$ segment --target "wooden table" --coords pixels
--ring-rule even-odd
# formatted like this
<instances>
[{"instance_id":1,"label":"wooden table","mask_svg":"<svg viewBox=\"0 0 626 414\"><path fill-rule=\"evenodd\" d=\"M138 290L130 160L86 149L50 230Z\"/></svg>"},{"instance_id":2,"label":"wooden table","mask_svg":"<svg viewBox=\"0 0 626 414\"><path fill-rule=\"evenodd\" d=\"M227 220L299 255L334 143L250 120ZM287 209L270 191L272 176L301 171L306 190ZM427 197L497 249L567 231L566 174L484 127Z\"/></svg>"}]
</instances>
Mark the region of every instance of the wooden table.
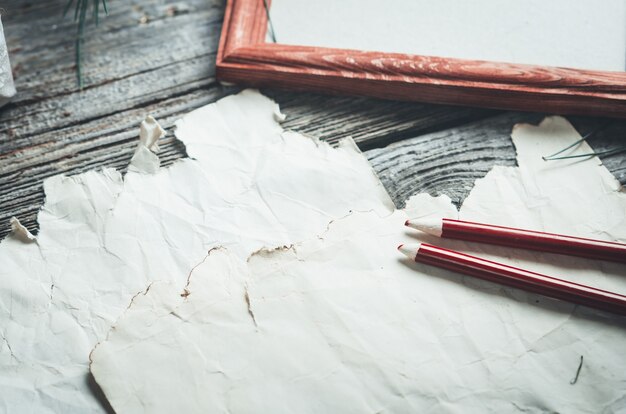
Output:
<instances>
[{"instance_id":1,"label":"wooden table","mask_svg":"<svg viewBox=\"0 0 626 414\"><path fill-rule=\"evenodd\" d=\"M0 110L0 237L8 233L8 217L17 216L32 232L37 230L36 215L44 200L43 179L58 174L73 174L104 167L126 168L136 146L139 122L148 114L155 116L168 131L159 154L164 166L186 156L184 147L172 134L174 121L191 110L212 102L240 89L221 85L215 80L215 57L222 20L224 2L217 0L191 0L176 2L161 0L110 1L110 15L102 20L98 28L88 25L84 48L85 89L79 90L75 79L74 48L75 23L60 17L66 0L8 0L0 4L4 8L3 21L18 93L13 102ZM266 94L278 101L287 117L284 127L332 141L351 134L370 160L398 207L413 193L448 194L457 204L461 203L476 179L482 177L493 165L515 165L515 152L509 136L512 125L520 121L537 122L542 115L487 110L264 90ZM626 122L577 117L570 119L582 133L604 125L589 141L599 151L625 144ZM622 183L626 183L626 157L621 153L602 160Z\"/></svg>"}]
</instances>

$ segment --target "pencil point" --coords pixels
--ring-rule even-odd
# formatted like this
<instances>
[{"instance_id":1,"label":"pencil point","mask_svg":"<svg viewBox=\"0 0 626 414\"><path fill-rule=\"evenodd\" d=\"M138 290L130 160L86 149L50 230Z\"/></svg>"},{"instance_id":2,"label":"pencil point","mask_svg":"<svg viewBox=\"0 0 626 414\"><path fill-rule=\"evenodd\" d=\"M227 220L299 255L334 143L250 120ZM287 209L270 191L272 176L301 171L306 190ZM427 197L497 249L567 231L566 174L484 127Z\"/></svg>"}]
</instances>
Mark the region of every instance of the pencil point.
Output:
<instances>
[{"instance_id":1,"label":"pencil point","mask_svg":"<svg viewBox=\"0 0 626 414\"><path fill-rule=\"evenodd\" d=\"M440 237L442 233L442 219L438 218L420 218L416 219L407 220L405 223L407 226L418 230L428 234Z\"/></svg>"},{"instance_id":2,"label":"pencil point","mask_svg":"<svg viewBox=\"0 0 626 414\"><path fill-rule=\"evenodd\" d=\"M401 244L398 246L398 250L412 260L415 260L417 254L420 248L421 243L416 243L418 244L411 244L409 245Z\"/></svg>"}]
</instances>

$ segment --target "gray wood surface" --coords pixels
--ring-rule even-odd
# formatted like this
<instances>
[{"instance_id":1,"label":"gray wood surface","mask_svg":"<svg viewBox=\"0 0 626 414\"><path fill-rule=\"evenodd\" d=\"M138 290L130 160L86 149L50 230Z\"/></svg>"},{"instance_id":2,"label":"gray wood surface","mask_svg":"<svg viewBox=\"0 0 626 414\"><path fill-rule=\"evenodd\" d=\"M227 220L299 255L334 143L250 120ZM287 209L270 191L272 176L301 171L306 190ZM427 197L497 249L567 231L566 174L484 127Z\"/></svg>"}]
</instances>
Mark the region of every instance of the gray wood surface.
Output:
<instances>
[{"instance_id":1,"label":"gray wood surface","mask_svg":"<svg viewBox=\"0 0 626 414\"><path fill-rule=\"evenodd\" d=\"M168 131L159 155L165 165L186 156L184 146L175 140L172 131L173 122L183 114L238 90L220 85L214 77L214 62L223 12L223 0L190 0L179 2L160 0L110 1L110 15L102 20L99 28L89 26L84 47L85 88L81 91L76 87L73 46L75 27L70 19L60 19L65 0L43 0L37 1L9 0L0 2L7 41L18 93L13 102L0 110L0 238L8 232L8 218L15 215L31 230L37 231L36 214L44 201L42 183L45 178L58 174L76 174L89 169L111 167L124 170L136 145L138 123L148 114L154 115ZM514 165L514 152L508 133L511 124L530 115L510 113L490 121L497 111L341 97L263 90L280 103L288 117L284 127L332 141L351 134L366 153L396 203L401 207L407 197L415 192L446 193L458 203L462 202L476 178L482 177L492 165ZM594 137L596 146L601 149L626 144L622 139L626 127L624 121L612 121ZM626 162L623 153L603 159L622 183L626 182ZM575 123L583 132L605 121L594 119L576 118Z\"/></svg>"},{"instance_id":2,"label":"gray wood surface","mask_svg":"<svg viewBox=\"0 0 626 414\"><path fill-rule=\"evenodd\" d=\"M502 114L458 126L400 141L383 148L366 151L366 155L397 206L402 207L411 195L421 192L427 192L434 196L446 193L459 208L470 191L475 180L481 178L495 165L512 166L516 165L516 153L509 136L512 128L517 123L528 123L537 124L544 118L543 114L508 112ZM570 117L570 121L575 125L582 134L593 132L588 141L599 152L617 148L626 144L626 125L620 121L609 121L601 119ZM626 182L626 158L623 153L604 157L604 163L622 183Z\"/></svg>"}]
</instances>

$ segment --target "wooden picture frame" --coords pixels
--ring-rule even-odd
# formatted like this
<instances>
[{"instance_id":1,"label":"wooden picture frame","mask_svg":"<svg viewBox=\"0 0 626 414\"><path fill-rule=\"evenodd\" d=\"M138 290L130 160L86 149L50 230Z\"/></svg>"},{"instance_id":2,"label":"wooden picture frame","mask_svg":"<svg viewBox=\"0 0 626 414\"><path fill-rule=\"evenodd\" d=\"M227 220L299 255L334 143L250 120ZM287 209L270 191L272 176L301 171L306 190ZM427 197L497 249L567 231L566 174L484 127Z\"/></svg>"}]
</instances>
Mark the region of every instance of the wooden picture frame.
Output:
<instances>
[{"instance_id":1,"label":"wooden picture frame","mask_svg":"<svg viewBox=\"0 0 626 414\"><path fill-rule=\"evenodd\" d=\"M217 79L221 81L239 83L257 87L276 87L330 93L377 97L377 98L552 113L603 116L626 118L626 72L608 72L413 55L266 43L267 15L263 0L228 0L216 62Z\"/></svg>"}]
</instances>

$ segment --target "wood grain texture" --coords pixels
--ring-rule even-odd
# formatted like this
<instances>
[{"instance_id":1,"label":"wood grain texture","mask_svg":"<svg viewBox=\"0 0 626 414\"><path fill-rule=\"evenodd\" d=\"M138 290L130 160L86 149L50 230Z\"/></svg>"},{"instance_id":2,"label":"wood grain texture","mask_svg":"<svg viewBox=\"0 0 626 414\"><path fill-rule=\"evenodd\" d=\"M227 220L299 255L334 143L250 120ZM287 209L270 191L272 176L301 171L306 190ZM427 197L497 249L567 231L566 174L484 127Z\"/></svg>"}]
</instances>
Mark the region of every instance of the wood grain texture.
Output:
<instances>
[{"instance_id":1,"label":"wood grain texture","mask_svg":"<svg viewBox=\"0 0 626 414\"><path fill-rule=\"evenodd\" d=\"M266 19L263 0L229 0L227 5L228 23L222 32L223 46L220 50L217 65L217 79L256 86L268 86L375 97L389 99L465 105L531 111L546 111L554 113L626 117L626 73L594 71L413 55L264 43L256 22ZM231 44L230 37L236 38Z\"/></svg>"},{"instance_id":2,"label":"wood grain texture","mask_svg":"<svg viewBox=\"0 0 626 414\"><path fill-rule=\"evenodd\" d=\"M251 2L236 2L232 0L227 0L225 9L224 18L218 51L217 62L221 62L225 56L241 47L262 42L266 34L267 18L267 14L265 8L265 4L270 4L270 0Z\"/></svg>"},{"instance_id":3,"label":"wood grain texture","mask_svg":"<svg viewBox=\"0 0 626 414\"><path fill-rule=\"evenodd\" d=\"M111 4L110 15L102 19L99 28L90 27L84 45L85 52L83 66L86 87L82 92L76 88L73 43L75 27L71 21L60 19L64 2L52 0L32 2L10 0L1 4L6 12L3 18L18 94L8 106L0 109L0 238L8 233L8 219L14 214L32 231L37 230L36 213L45 200L41 184L45 178L58 174L75 174L91 169L111 167L124 171L135 149L139 122L148 114L154 115L168 131L159 154L164 166L186 156L184 146L173 138L173 122L184 114L238 90L220 85L215 79L215 60L224 7L221 0L191 0L174 3L164 0L145 0ZM431 105L264 90L280 103L288 117L285 127L334 141L350 134L366 149L491 115L492 111ZM148 23L138 23L145 16Z\"/></svg>"},{"instance_id":4,"label":"wood grain texture","mask_svg":"<svg viewBox=\"0 0 626 414\"><path fill-rule=\"evenodd\" d=\"M388 145L388 144L437 130L463 124L475 120L495 115L498 111L484 109L425 104L412 102L389 101L366 98L343 97L305 93L296 93L264 89L263 92L281 104L281 111L288 116L282 127L317 137L334 145L339 140L348 136L352 137L363 151Z\"/></svg>"},{"instance_id":5,"label":"wood grain texture","mask_svg":"<svg viewBox=\"0 0 626 414\"><path fill-rule=\"evenodd\" d=\"M502 115L437 132L401 141L385 148L366 151L366 155L397 207L402 208L411 195L419 193L428 193L434 196L445 194L459 207L472 188L475 180L481 178L495 165L512 166L516 165L516 154L510 138L511 129L517 122L538 122L542 116L522 113L507 113Z\"/></svg>"},{"instance_id":6,"label":"wood grain texture","mask_svg":"<svg viewBox=\"0 0 626 414\"><path fill-rule=\"evenodd\" d=\"M509 112L497 116L394 143L384 148L368 150L365 154L398 208L404 207L406 201L411 195L419 193L428 193L434 196L445 194L459 207L470 192L476 179L482 178L494 165L509 166L516 166L516 153L510 137L512 127L517 123L539 123L544 115L527 113ZM619 120L606 121L602 119L585 117L570 117L569 119L582 135L595 131L587 141L598 153L626 145L626 122ZM626 150L620 153L600 157L605 166L610 170L622 185L626 184Z\"/></svg>"}]
</instances>

